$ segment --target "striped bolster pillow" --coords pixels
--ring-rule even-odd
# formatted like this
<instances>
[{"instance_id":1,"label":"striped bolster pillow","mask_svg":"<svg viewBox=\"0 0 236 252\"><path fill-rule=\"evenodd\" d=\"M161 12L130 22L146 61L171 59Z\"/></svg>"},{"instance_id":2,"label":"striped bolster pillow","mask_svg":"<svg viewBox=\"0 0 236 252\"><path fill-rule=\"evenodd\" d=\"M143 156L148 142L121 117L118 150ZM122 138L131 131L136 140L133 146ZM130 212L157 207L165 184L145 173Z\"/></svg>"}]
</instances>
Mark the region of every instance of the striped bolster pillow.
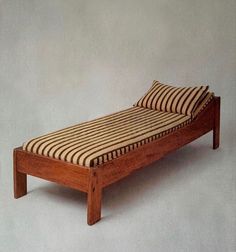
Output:
<instances>
[{"instance_id":1,"label":"striped bolster pillow","mask_svg":"<svg viewBox=\"0 0 236 252\"><path fill-rule=\"evenodd\" d=\"M201 98L201 99L198 104L198 105L194 111L193 110L192 117L194 118L204 109L213 98L214 97L214 93L213 92L209 92L209 91L202 97Z\"/></svg>"},{"instance_id":2,"label":"striped bolster pillow","mask_svg":"<svg viewBox=\"0 0 236 252\"><path fill-rule=\"evenodd\" d=\"M186 115L191 116L198 106L199 103L205 95L208 90L208 86L190 87L175 87L164 84L157 81L153 81L153 85L148 91L135 105L136 106L167 112L182 114Z\"/></svg>"}]
</instances>

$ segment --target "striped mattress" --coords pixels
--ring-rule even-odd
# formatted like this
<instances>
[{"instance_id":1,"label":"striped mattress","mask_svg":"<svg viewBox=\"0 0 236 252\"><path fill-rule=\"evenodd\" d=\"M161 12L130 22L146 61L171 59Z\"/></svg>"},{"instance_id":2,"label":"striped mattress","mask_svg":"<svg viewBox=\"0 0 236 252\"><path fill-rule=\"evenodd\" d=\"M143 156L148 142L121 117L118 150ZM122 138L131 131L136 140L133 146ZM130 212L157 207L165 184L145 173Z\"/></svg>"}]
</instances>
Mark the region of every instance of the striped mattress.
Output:
<instances>
[{"instance_id":1,"label":"striped mattress","mask_svg":"<svg viewBox=\"0 0 236 252\"><path fill-rule=\"evenodd\" d=\"M157 139L186 125L191 121L191 117L187 115L159 111L135 106L110 115L105 116L94 120L82 123L36 138L24 143L23 148L26 151L76 164L83 166L92 167L105 163L131 151L132 150Z\"/></svg>"}]
</instances>

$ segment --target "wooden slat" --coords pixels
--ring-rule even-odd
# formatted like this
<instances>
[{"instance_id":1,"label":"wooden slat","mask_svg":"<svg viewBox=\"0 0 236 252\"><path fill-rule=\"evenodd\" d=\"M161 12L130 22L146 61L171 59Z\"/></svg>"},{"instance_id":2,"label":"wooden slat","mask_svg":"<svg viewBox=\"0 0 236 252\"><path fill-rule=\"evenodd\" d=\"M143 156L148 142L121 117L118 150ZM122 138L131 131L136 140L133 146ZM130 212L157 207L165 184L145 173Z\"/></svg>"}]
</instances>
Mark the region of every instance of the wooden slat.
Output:
<instances>
[{"instance_id":1,"label":"wooden slat","mask_svg":"<svg viewBox=\"0 0 236 252\"><path fill-rule=\"evenodd\" d=\"M86 192L88 192L89 180L89 173L90 169L88 167L84 167L76 165L62 161L35 154L28 152L22 150L22 148L18 148L14 151L16 152L16 156L17 170L18 172L27 174L41 178L47 180L54 182L76 189Z\"/></svg>"},{"instance_id":2,"label":"wooden slat","mask_svg":"<svg viewBox=\"0 0 236 252\"><path fill-rule=\"evenodd\" d=\"M213 149L217 149L219 147L220 137L220 97L216 97L215 102L214 120L213 135Z\"/></svg>"}]
</instances>

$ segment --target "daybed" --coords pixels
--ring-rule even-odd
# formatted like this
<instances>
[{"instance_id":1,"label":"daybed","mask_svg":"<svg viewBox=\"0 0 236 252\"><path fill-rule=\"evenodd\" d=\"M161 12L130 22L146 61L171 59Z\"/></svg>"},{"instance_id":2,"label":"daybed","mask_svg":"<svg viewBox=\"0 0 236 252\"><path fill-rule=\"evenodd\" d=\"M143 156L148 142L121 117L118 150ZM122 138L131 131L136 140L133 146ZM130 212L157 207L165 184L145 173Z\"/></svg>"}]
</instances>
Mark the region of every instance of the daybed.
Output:
<instances>
[{"instance_id":1,"label":"daybed","mask_svg":"<svg viewBox=\"0 0 236 252\"><path fill-rule=\"evenodd\" d=\"M157 160L169 153L189 143L210 131L213 130L213 150L219 147L220 114L220 98L208 91L208 86L190 87L174 87L155 81L147 93L132 107L113 114L80 124L29 140L21 147L14 149L14 195L16 199L27 194L27 175L34 176L70 187L87 193L87 222L90 226L101 219L101 209L102 189L107 186L127 176L132 172Z\"/></svg>"}]
</instances>

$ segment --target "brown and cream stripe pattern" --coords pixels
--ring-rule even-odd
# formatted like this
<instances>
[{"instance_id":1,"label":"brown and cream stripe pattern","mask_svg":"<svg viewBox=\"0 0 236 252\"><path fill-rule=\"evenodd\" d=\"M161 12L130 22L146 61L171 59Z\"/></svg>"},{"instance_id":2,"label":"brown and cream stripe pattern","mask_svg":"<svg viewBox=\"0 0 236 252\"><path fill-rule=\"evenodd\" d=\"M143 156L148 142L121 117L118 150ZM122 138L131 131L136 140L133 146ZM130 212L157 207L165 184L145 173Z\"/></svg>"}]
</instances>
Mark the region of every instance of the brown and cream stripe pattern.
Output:
<instances>
[{"instance_id":1,"label":"brown and cream stripe pattern","mask_svg":"<svg viewBox=\"0 0 236 252\"><path fill-rule=\"evenodd\" d=\"M214 93L210 92L208 92L203 96L202 97L197 106L194 110L193 115L192 113L192 118L195 118L208 104L213 98L214 97Z\"/></svg>"},{"instance_id":2,"label":"brown and cream stripe pattern","mask_svg":"<svg viewBox=\"0 0 236 252\"><path fill-rule=\"evenodd\" d=\"M143 108L137 106L103 117L87 122L70 127L33 139L23 145L23 149L27 151L72 163L92 167L96 166L111 160L165 135L187 124L191 121L191 117L181 114L164 112Z\"/></svg>"},{"instance_id":3,"label":"brown and cream stripe pattern","mask_svg":"<svg viewBox=\"0 0 236 252\"><path fill-rule=\"evenodd\" d=\"M205 95L208 89L208 86L190 87L174 87L164 84L157 81L154 81L152 86L149 90L135 105L141 107L147 108L155 110L168 112L182 114L191 116L196 108L198 104L201 99L201 97Z\"/></svg>"}]
</instances>

